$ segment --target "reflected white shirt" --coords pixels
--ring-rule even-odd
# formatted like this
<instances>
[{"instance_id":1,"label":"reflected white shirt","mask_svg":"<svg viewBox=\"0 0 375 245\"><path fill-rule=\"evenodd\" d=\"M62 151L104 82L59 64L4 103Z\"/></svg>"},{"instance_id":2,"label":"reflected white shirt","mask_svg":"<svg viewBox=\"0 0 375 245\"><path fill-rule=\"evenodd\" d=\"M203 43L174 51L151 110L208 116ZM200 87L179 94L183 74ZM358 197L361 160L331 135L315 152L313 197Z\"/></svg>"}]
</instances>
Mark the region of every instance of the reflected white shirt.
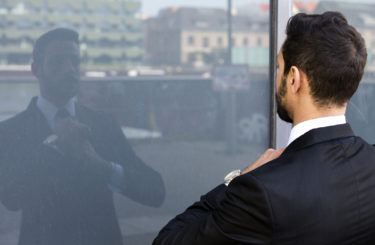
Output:
<instances>
[{"instance_id":1,"label":"reflected white shirt","mask_svg":"<svg viewBox=\"0 0 375 245\"><path fill-rule=\"evenodd\" d=\"M36 103L37 106L42 113L45 117L51 129L55 129L55 121L54 119L58 109L57 107L41 96L38 96ZM73 96L64 106L64 107L71 116L75 116L75 102L76 100Z\"/></svg>"},{"instance_id":2,"label":"reflected white shirt","mask_svg":"<svg viewBox=\"0 0 375 245\"><path fill-rule=\"evenodd\" d=\"M343 124L347 123L346 122L346 120L345 115L339 115L341 116L337 116L323 117L305 121L298 124L292 128L287 145L291 144L292 142L304 134L313 129L331 126Z\"/></svg>"}]
</instances>

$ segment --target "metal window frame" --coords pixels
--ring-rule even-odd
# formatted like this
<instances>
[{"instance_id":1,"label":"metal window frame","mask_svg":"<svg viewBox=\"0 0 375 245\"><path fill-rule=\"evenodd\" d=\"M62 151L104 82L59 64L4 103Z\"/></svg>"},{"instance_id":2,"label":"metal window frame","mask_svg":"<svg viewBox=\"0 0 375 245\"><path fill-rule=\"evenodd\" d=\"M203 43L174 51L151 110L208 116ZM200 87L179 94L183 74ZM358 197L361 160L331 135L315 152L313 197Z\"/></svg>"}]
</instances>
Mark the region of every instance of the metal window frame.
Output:
<instances>
[{"instance_id":1,"label":"metal window frame","mask_svg":"<svg viewBox=\"0 0 375 245\"><path fill-rule=\"evenodd\" d=\"M277 62L277 54L280 49L285 38L285 28L287 23L289 19L292 15L293 0L270 0L270 63L269 67L270 89L271 87L270 96L270 111L269 146L272 148L278 148L285 147L287 143L291 128L291 124L283 122L277 115L277 107L275 98L276 90Z\"/></svg>"}]
</instances>

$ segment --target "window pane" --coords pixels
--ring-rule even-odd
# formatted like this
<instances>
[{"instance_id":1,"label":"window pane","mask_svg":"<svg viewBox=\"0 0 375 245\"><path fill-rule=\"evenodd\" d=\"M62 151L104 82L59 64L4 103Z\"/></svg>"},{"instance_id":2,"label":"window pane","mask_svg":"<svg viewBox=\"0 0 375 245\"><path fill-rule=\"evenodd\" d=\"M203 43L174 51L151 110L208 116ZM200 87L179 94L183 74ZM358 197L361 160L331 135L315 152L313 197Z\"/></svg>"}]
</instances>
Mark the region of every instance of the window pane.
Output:
<instances>
[{"instance_id":1,"label":"window pane","mask_svg":"<svg viewBox=\"0 0 375 245\"><path fill-rule=\"evenodd\" d=\"M149 244L166 222L199 198L203 194L222 182L227 172L245 167L259 156L269 145L270 82L268 74L269 62L269 3L265 1L233 0L232 17L232 47L228 50L228 6L225 0L204 2L196 0L177 1L127 0L110 1L100 0L25 0L21 1L0 1L0 201L0 244L13 245L19 241L29 244L121 244ZM35 42L44 33L58 27L73 29L79 33L79 46L67 32L56 40L51 37L33 54ZM60 121L53 116L63 107L73 117L70 122ZM77 74L81 75L78 92L76 90ZM74 95L77 101L69 100Z\"/></svg>"}]
</instances>

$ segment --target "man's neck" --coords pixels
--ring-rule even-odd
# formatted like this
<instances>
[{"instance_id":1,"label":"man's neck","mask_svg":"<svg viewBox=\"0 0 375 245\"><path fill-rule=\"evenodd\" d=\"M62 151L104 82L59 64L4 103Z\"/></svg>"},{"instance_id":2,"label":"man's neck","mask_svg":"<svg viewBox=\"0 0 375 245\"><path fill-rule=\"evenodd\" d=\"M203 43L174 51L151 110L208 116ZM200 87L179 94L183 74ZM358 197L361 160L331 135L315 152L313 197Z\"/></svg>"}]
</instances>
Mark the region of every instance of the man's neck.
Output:
<instances>
[{"instance_id":1,"label":"man's neck","mask_svg":"<svg viewBox=\"0 0 375 245\"><path fill-rule=\"evenodd\" d=\"M67 104L72 98L63 98L56 96L52 96L46 93L43 93L41 90L40 92L41 96L50 103L54 105L56 108L60 108Z\"/></svg>"},{"instance_id":2,"label":"man's neck","mask_svg":"<svg viewBox=\"0 0 375 245\"><path fill-rule=\"evenodd\" d=\"M293 119L293 126L295 126L305 121L321 118L339 116L345 115L346 109L346 104L345 106L339 107L335 107L317 108L315 107L311 109L311 108L307 110L301 110L301 112L300 113L296 113Z\"/></svg>"}]
</instances>

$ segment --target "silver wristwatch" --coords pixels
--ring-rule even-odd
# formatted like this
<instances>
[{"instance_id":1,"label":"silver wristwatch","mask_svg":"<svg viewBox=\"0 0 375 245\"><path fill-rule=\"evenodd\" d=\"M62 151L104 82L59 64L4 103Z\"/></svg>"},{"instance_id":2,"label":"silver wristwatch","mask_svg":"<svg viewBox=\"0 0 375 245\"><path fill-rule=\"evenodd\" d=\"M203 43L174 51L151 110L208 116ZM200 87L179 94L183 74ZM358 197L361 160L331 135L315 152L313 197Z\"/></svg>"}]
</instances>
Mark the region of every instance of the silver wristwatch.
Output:
<instances>
[{"instance_id":1,"label":"silver wristwatch","mask_svg":"<svg viewBox=\"0 0 375 245\"><path fill-rule=\"evenodd\" d=\"M224 184L228 186L231 181L238 176L241 175L241 170L239 169L235 170L234 170L227 174L224 179Z\"/></svg>"}]
</instances>

